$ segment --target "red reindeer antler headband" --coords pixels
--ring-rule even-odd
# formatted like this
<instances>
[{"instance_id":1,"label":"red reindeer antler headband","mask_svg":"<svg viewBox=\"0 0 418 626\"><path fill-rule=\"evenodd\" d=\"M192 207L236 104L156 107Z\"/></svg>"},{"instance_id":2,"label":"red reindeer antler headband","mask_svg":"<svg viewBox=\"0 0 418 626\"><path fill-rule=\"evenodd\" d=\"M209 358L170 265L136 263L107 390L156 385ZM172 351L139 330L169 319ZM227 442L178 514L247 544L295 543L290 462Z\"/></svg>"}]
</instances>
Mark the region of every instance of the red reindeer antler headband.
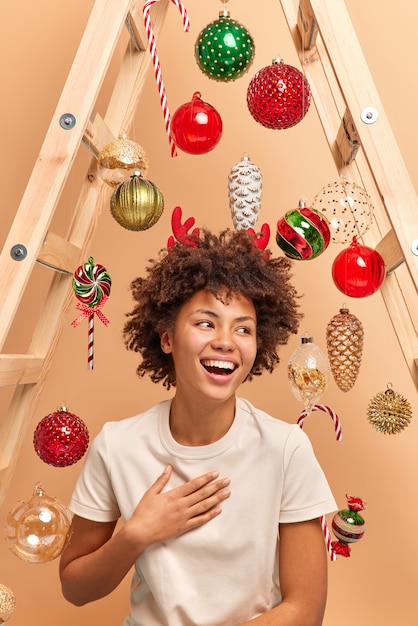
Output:
<instances>
[{"instance_id":1,"label":"red reindeer antler headband","mask_svg":"<svg viewBox=\"0 0 418 626\"><path fill-rule=\"evenodd\" d=\"M196 227L190 232L189 232L195 223L195 218L191 216L182 223L182 210L180 206L176 206L173 210L172 215L171 222L173 234L168 239L167 244L167 248L173 247L176 241L182 244L197 248L199 244L200 229ZM247 230L254 238L254 242L257 248L261 250L266 250L270 237L270 226L265 222L261 227L261 231L258 235L251 227Z\"/></svg>"}]
</instances>

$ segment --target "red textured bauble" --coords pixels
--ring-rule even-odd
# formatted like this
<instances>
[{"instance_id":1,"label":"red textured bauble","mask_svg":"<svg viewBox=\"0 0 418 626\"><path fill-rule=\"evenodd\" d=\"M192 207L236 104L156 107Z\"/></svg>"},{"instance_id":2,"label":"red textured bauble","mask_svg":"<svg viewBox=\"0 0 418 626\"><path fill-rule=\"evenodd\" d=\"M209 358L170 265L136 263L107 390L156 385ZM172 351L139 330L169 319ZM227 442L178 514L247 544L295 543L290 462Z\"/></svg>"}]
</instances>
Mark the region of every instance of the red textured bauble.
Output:
<instances>
[{"instance_id":1,"label":"red textured bauble","mask_svg":"<svg viewBox=\"0 0 418 626\"><path fill-rule=\"evenodd\" d=\"M89 441L89 432L83 420L74 414L67 411L65 407L61 407L58 411L52 413L44 417L38 424L34 432L33 441L35 450L39 457L47 464L57 467L65 467L73 464L82 458L87 449Z\"/></svg>"},{"instance_id":2,"label":"red textured bauble","mask_svg":"<svg viewBox=\"0 0 418 626\"><path fill-rule=\"evenodd\" d=\"M341 292L351 297L359 298L371 295L377 291L384 282L386 271L384 260L376 250L358 243L355 236L349 247L340 252L333 262L332 271L332 276L335 284Z\"/></svg>"},{"instance_id":3,"label":"red textured bauble","mask_svg":"<svg viewBox=\"0 0 418 626\"><path fill-rule=\"evenodd\" d=\"M275 59L272 64L258 71L251 80L247 90L247 106L254 119L262 125L271 129L285 129L293 126L300 122L306 114L310 106L311 96L310 86L306 78L297 68L286 64L280 59Z\"/></svg>"},{"instance_id":4,"label":"red textured bauble","mask_svg":"<svg viewBox=\"0 0 418 626\"><path fill-rule=\"evenodd\" d=\"M211 151L218 143L222 134L222 120L216 109L211 105L203 101L199 92L195 92L191 101L180 106L175 112L172 117L171 124L171 134L174 141L178 148L190 154L202 154Z\"/></svg>"}]
</instances>

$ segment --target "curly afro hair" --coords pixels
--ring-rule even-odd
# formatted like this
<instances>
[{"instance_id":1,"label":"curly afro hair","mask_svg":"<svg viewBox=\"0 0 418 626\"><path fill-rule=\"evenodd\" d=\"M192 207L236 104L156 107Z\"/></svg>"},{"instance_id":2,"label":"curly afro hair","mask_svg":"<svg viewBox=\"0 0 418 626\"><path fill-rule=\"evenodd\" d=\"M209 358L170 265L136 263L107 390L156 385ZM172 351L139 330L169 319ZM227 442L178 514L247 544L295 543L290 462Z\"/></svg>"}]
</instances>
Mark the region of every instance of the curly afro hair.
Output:
<instances>
[{"instance_id":1,"label":"curly afro hair","mask_svg":"<svg viewBox=\"0 0 418 626\"><path fill-rule=\"evenodd\" d=\"M131 282L131 291L136 304L133 310L126 316L131 319L125 323L123 332L126 348L141 353L142 359L136 371L139 376L149 374L153 383L162 381L165 387L175 386L175 371L171 355L163 353L160 344L160 333L167 329L174 329L179 310L198 290L206 289L216 297L229 298L235 295L242 295L252 301L257 315L257 354L248 379L260 374L265 370L271 372L279 362L278 346L286 344L291 333L296 333L302 316L298 310L296 290L290 282L291 261L287 257L272 258L270 252L258 249L253 235L244 230L238 231L226 229L217 236L206 229L202 229L196 247L177 243L168 249L161 249L158 260L150 259L145 278L140 277Z\"/></svg>"}]
</instances>

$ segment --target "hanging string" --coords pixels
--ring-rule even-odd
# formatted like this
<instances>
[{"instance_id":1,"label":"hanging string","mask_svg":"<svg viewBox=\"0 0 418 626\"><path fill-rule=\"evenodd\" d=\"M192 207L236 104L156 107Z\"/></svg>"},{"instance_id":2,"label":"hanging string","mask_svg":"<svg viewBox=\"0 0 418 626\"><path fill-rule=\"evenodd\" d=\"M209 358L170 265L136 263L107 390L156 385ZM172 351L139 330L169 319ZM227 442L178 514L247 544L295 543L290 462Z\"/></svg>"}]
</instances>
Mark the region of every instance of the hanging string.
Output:
<instances>
[{"instance_id":1,"label":"hanging string","mask_svg":"<svg viewBox=\"0 0 418 626\"><path fill-rule=\"evenodd\" d=\"M171 157L177 156L176 146L171 135L171 118L167 103L165 87L163 82L161 68L156 46L156 42L150 19L150 7L159 0L147 0L143 6L144 23L148 39L152 59L154 67L154 71L160 98L160 103L162 108L165 124L166 131L168 136L171 149ZM190 25L188 15L186 9L180 0L171 0L178 8L182 16L184 31L189 33Z\"/></svg>"}]
</instances>

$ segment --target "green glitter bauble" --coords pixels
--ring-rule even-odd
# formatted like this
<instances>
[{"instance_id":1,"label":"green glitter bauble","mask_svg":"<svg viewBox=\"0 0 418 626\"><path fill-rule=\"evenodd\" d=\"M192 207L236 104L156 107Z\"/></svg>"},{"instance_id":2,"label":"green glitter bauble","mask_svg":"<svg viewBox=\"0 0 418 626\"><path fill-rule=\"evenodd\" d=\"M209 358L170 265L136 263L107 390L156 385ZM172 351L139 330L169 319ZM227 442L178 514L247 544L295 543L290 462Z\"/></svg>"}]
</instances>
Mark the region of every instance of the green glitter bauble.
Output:
<instances>
[{"instance_id":1,"label":"green glitter bauble","mask_svg":"<svg viewBox=\"0 0 418 626\"><path fill-rule=\"evenodd\" d=\"M236 21L231 19L228 12L224 11L217 20L212 22L200 32L195 45L195 57L198 64L203 73L212 79L225 82L235 80L248 70L253 60L254 54L254 41L246 28Z\"/></svg>"}]
</instances>

